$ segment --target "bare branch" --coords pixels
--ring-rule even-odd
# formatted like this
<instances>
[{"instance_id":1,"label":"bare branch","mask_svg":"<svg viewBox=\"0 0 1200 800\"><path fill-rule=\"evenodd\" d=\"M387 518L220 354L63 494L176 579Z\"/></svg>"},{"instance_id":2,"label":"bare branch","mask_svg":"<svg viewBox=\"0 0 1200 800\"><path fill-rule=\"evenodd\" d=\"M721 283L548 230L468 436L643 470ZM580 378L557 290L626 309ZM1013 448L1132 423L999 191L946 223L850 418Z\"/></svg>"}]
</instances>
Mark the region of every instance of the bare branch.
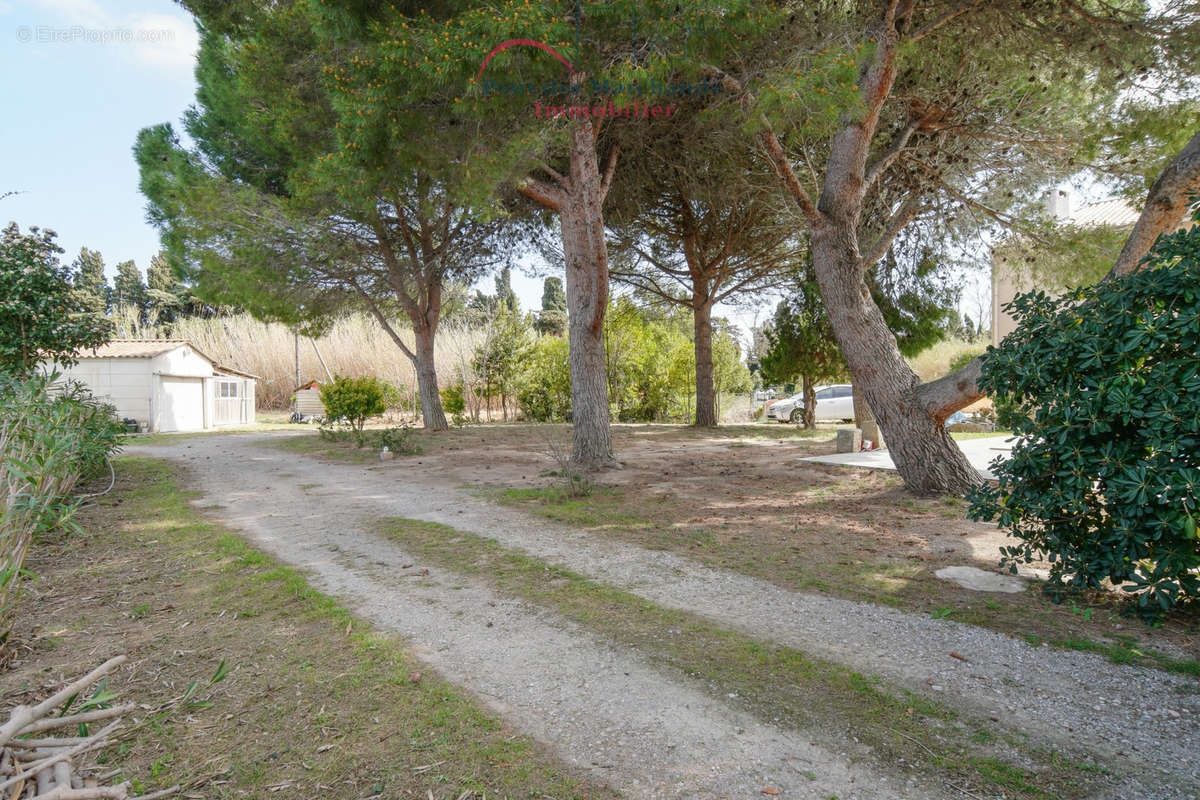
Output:
<instances>
[{"instance_id":1,"label":"bare branch","mask_svg":"<svg viewBox=\"0 0 1200 800\"><path fill-rule=\"evenodd\" d=\"M981 5L983 0L977 0L969 2L948 10L926 24L913 33L905 38L905 42L916 42L929 35L959 16Z\"/></svg>"},{"instance_id":2,"label":"bare branch","mask_svg":"<svg viewBox=\"0 0 1200 800\"><path fill-rule=\"evenodd\" d=\"M860 271L865 271L878 261L887 251L893 241L903 228L911 222L923 209L922 199L916 194L909 196L901 205L888 221L874 243L860 259L859 264Z\"/></svg>"}]
</instances>

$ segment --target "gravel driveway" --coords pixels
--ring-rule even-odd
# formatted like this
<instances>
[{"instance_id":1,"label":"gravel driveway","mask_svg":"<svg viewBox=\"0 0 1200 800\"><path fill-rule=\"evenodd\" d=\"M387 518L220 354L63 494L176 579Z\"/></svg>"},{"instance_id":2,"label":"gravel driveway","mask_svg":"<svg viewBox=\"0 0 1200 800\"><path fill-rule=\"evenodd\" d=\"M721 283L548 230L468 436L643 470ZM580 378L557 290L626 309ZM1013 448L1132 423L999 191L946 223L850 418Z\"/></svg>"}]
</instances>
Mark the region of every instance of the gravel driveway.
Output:
<instances>
[{"instance_id":1,"label":"gravel driveway","mask_svg":"<svg viewBox=\"0 0 1200 800\"><path fill-rule=\"evenodd\" d=\"M832 660L957 707L964 713L990 716L1051 746L1086 749L1113 766L1121 778L1110 797L1200 798L1200 685L1191 679L1136 667L1114 665L1100 656L1038 648L988 630L851 601L791 592L745 576L706 568L672 554L600 539L495 506L395 461L374 467L325 463L279 450L260 436L198 436L167 445L129 447L128 454L186 461L188 483L206 495L197 503L281 559L311 572L315 584L379 626L407 637L418 655L451 680L475 692L526 732L553 745L564 759L600 774L632 797L750 797L769 785L785 789L791 797L887 798L962 797L960 790L905 784L883 767L821 748L796 731L773 727L660 674L635 652L595 637L542 610L501 597L485 585L436 570L427 578L396 578L400 568L414 559L369 529L381 517L404 517L440 523L485 536L669 607L696 612L734 629Z\"/></svg>"}]
</instances>

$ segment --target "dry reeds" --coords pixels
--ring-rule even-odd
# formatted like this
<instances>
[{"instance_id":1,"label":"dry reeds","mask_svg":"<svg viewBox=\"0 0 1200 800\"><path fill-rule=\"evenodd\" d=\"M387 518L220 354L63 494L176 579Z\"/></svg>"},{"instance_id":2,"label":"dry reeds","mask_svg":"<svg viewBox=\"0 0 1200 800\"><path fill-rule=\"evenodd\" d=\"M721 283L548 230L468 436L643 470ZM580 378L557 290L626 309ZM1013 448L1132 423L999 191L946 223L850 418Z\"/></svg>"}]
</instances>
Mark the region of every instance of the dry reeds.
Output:
<instances>
[{"instance_id":1,"label":"dry reeds","mask_svg":"<svg viewBox=\"0 0 1200 800\"><path fill-rule=\"evenodd\" d=\"M289 406L296 379L296 348L294 331L284 324L260 322L248 314L208 318L184 318L166 326L140 326L118 316L118 335L139 338L171 337L185 339L222 365L260 376L255 396L261 409L283 409ZM396 386L404 408L414 408L417 399L416 376L411 362L370 316L350 315L337 321L324 335L314 341L302 336L299 345L300 383L316 380L325 382L327 377L322 357L331 374L352 377L372 375ZM437 333L435 364L442 387L459 379L458 371L469 363L477 343L482 339L482 332L462 325L442 324ZM401 337L413 348L412 331L397 323Z\"/></svg>"}]
</instances>

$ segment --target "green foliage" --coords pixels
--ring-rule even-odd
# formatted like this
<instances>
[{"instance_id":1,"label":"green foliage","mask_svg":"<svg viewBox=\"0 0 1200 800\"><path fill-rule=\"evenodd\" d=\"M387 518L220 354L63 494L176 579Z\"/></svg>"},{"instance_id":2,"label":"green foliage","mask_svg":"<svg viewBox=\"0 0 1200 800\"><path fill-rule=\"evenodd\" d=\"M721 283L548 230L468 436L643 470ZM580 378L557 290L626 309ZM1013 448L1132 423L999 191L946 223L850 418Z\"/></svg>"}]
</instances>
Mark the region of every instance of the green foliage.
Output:
<instances>
[{"instance_id":1,"label":"green foliage","mask_svg":"<svg viewBox=\"0 0 1200 800\"><path fill-rule=\"evenodd\" d=\"M465 424L467 420L464 388L461 382L444 388L439 391L444 411L451 415L451 422L458 427Z\"/></svg>"},{"instance_id":2,"label":"green foliage","mask_svg":"<svg viewBox=\"0 0 1200 800\"><path fill-rule=\"evenodd\" d=\"M531 329L521 314L510 309L503 293L504 286L498 278L497 283L499 303L496 314L487 323L484 341L477 347L473 360L473 367L482 384L482 391L485 399L499 395L507 418L507 400L517 394L519 377L524 368L524 363L532 342ZM515 293L512 297L514 305L516 301Z\"/></svg>"},{"instance_id":3,"label":"green foliage","mask_svg":"<svg viewBox=\"0 0 1200 800\"><path fill-rule=\"evenodd\" d=\"M526 419L534 421L564 421L570 418L572 397L570 381L569 344L565 337L546 336L538 339L533 345L525 360L525 367L521 377L517 400Z\"/></svg>"},{"instance_id":4,"label":"green foliage","mask_svg":"<svg viewBox=\"0 0 1200 800\"><path fill-rule=\"evenodd\" d=\"M394 405L399 400L393 386L373 376L353 377L337 376L333 382L322 385L320 392L327 419L334 422L343 421L355 432L361 433L367 419L384 413L390 405Z\"/></svg>"},{"instance_id":5,"label":"green foliage","mask_svg":"<svg viewBox=\"0 0 1200 800\"><path fill-rule=\"evenodd\" d=\"M117 264L117 274L114 281L112 300L114 306L126 306L135 310L139 316L144 314L148 298L142 276L134 261L130 260Z\"/></svg>"},{"instance_id":6,"label":"green foliage","mask_svg":"<svg viewBox=\"0 0 1200 800\"><path fill-rule=\"evenodd\" d=\"M17 377L0 375L0 661L3 657L16 612L28 549L35 537L70 525L80 500L71 496L78 481L94 474L117 449L122 426L111 406L97 402L81 384L69 383L51 388L56 376Z\"/></svg>"},{"instance_id":7,"label":"green foliage","mask_svg":"<svg viewBox=\"0 0 1200 800\"><path fill-rule=\"evenodd\" d=\"M639 306L627 295L612 303L605 320L605 342L610 402L619 421L691 421L695 387L694 329L689 311L672 307L662 310ZM713 349L715 390L718 397L723 393L748 391L752 383L748 370L740 360L740 351L733 333L714 320Z\"/></svg>"},{"instance_id":8,"label":"green foliage","mask_svg":"<svg viewBox=\"0 0 1200 800\"><path fill-rule=\"evenodd\" d=\"M544 281L544 286L540 312L534 324L535 331L541 335L562 336L566 333L567 319L567 304L562 279L555 277L547 277Z\"/></svg>"},{"instance_id":9,"label":"green foliage","mask_svg":"<svg viewBox=\"0 0 1200 800\"><path fill-rule=\"evenodd\" d=\"M1014 410L1007 419L1018 439L1010 458L995 469L999 484L978 489L971 498L972 517L997 521L1022 542L1003 551L1012 569L1045 553L1052 562L1050 589L1096 589L1107 579L1136 595L1140 614L1153 620L1175 605L1200 598L1200 540L1196 537L1200 510L1200 227L1162 237L1143 268L1129 276L1074 291L1056 300L1039 291L1019 296L1009 306L1020 325L999 348L987 350L980 387Z\"/></svg>"},{"instance_id":10,"label":"green foliage","mask_svg":"<svg viewBox=\"0 0 1200 800\"><path fill-rule=\"evenodd\" d=\"M0 372L30 375L42 360L52 360L62 364L70 364L78 350L101 345L109 338L109 323L93 312L92 308L71 284L70 271L59 263L58 256L62 251L54 242L54 232L32 228L24 235L13 222L0 235Z\"/></svg>"},{"instance_id":11,"label":"green foliage","mask_svg":"<svg viewBox=\"0 0 1200 800\"><path fill-rule=\"evenodd\" d=\"M954 356L950 361L948 367L947 374L953 373L965 366L973 360L983 354L983 350L966 350Z\"/></svg>"},{"instance_id":12,"label":"green foliage","mask_svg":"<svg viewBox=\"0 0 1200 800\"><path fill-rule=\"evenodd\" d=\"M89 313L102 315L107 311L110 292L104 272L104 262L100 252L81 247L80 253L71 266L72 284L75 289L77 306Z\"/></svg>"}]
</instances>

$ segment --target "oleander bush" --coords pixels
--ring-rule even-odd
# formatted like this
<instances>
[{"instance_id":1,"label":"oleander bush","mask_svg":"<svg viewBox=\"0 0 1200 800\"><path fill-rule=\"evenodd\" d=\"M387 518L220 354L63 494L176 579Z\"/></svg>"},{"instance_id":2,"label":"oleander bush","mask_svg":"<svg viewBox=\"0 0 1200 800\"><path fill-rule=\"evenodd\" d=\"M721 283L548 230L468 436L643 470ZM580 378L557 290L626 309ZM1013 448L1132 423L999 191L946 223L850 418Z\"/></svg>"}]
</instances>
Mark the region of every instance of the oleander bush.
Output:
<instances>
[{"instance_id":1,"label":"oleander bush","mask_svg":"<svg viewBox=\"0 0 1200 800\"><path fill-rule=\"evenodd\" d=\"M0 660L4 659L16 612L29 547L39 535L72 526L71 518L83 499L72 494L79 482L105 469L106 460L118 449L123 427L111 406L96 401L82 385L75 383L55 384L55 376L37 375L23 379L11 376L0 376Z\"/></svg>"},{"instance_id":2,"label":"oleander bush","mask_svg":"<svg viewBox=\"0 0 1200 800\"><path fill-rule=\"evenodd\" d=\"M977 489L970 498L972 518L996 521L1020 542L1003 550L1010 569L1044 555L1052 562L1049 590L1096 589L1110 582L1137 598L1135 607L1143 617L1154 621L1174 607L1200 598L1200 541L1197 537L1200 496L1200 226L1162 237L1140 271L1052 298L1038 291L1017 297L1009 306L1020 327L984 356L981 385L1007 412L1016 439L1011 458L995 468L998 484Z\"/></svg>"}]
</instances>

